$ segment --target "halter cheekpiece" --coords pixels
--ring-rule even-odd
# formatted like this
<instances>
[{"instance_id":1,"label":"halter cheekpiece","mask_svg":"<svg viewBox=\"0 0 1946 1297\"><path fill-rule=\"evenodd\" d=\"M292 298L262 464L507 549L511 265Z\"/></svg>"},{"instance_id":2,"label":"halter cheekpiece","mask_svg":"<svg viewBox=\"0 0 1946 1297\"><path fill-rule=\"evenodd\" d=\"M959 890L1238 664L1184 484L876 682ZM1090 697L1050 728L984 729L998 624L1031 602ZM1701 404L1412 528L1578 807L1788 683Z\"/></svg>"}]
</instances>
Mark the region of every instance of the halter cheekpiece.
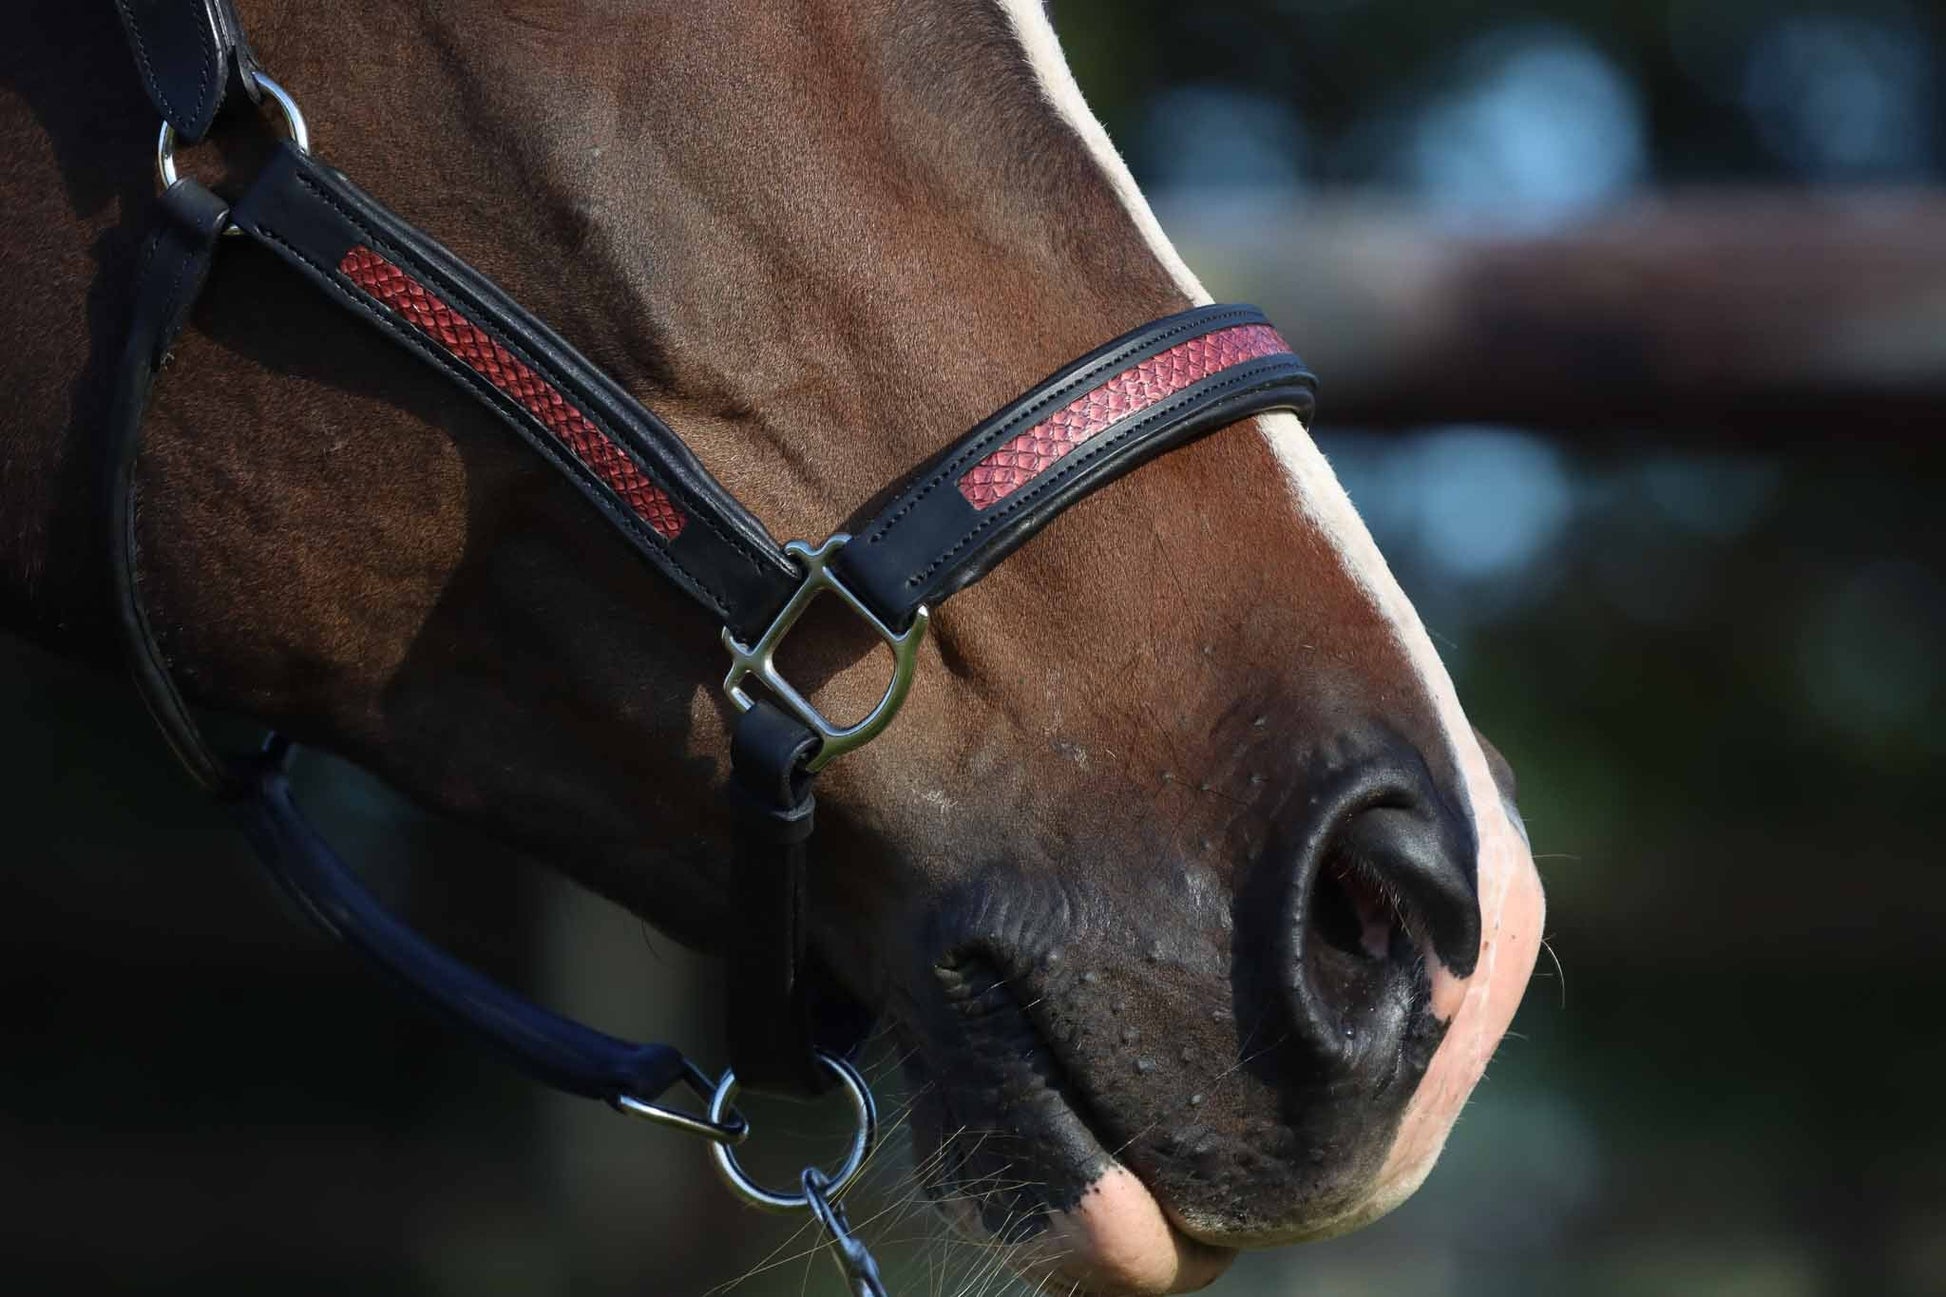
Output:
<instances>
[{"instance_id":1,"label":"halter cheekpiece","mask_svg":"<svg viewBox=\"0 0 1946 1297\"><path fill-rule=\"evenodd\" d=\"M547 1084L707 1138L725 1179L746 1201L773 1210L810 1210L826 1230L854 1293L884 1293L869 1255L851 1234L837 1197L867 1160L877 1124L870 1091L845 1056L860 1034L807 969L801 922L818 769L884 732L912 687L929 617L1070 505L1155 456L1240 419L1278 409L1309 419L1316 381L1259 311L1245 306L1204 306L1152 322L1072 362L988 418L907 477L869 521L817 544L776 542L667 425L485 277L313 156L298 104L256 65L229 0L117 0L139 70L163 119L156 162L162 197L142 267L111 419L108 521L119 608L135 679L165 735L201 784L226 799L267 866L310 914L435 1010ZM297 810L285 771L291 745L277 736L248 758L221 757L204 739L172 680L134 584L133 472L150 385L202 288L223 235L252 238L315 287L483 405L569 481L639 555L718 622L731 662L723 683L732 711L733 896L738 923L730 959L730 1070L714 1081L670 1045L623 1042L542 1009L456 960L386 912ZM734 1160L748 1127L731 1102L738 1086L809 1096L835 1084L850 1094L858 1124L850 1155L833 1176L808 1168L793 1192L755 1184ZM830 593L892 650L893 668L881 701L857 724L834 724L777 670L773 654L818 594ZM287 138L233 204L176 172L176 147L204 139L229 88L276 105ZM671 1107L662 1096L680 1083L695 1093L700 1109Z\"/></svg>"}]
</instances>

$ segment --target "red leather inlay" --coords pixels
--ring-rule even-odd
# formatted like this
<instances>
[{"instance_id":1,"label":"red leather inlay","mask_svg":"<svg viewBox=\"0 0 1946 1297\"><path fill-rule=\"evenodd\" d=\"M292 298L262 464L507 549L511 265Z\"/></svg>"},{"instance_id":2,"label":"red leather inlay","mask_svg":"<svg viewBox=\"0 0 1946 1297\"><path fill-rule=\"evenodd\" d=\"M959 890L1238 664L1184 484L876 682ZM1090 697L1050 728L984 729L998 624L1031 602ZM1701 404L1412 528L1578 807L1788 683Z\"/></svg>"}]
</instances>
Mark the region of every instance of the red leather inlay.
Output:
<instances>
[{"instance_id":1,"label":"red leather inlay","mask_svg":"<svg viewBox=\"0 0 1946 1297\"><path fill-rule=\"evenodd\" d=\"M688 521L663 490L650 481L633 460L559 391L478 327L394 264L368 247L354 246L337 267L352 282L522 406L580 461L615 491L648 526L667 541L677 539Z\"/></svg>"},{"instance_id":2,"label":"red leather inlay","mask_svg":"<svg viewBox=\"0 0 1946 1297\"><path fill-rule=\"evenodd\" d=\"M1211 375L1238 364L1291 350L1274 328L1260 323L1230 327L1188 340L1121 372L992 452L966 472L957 483L961 494L977 509L986 509L1025 485L1071 451L1118 422Z\"/></svg>"}]
</instances>

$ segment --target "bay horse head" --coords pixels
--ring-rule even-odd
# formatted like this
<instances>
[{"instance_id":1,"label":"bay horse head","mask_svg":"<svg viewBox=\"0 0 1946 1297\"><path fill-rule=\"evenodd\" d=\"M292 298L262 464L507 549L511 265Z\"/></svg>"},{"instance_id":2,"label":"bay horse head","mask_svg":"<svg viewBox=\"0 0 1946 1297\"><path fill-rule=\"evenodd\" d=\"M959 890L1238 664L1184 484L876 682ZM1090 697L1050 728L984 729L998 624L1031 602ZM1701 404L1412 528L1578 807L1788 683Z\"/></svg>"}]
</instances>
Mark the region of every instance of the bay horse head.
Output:
<instances>
[{"instance_id":1,"label":"bay horse head","mask_svg":"<svg viewBox=\"0 0 1946 1297\"><path fill-rule=\"evenodd\" d=\"M825 774L820 865L807 896L808 945L835 980L880 1014L905 1057L925 1186L964 1230L1037 1246L1022 1254L1088 1291L1180 1291L1211 1280L1235 1251L1321 1237L1373 1220L1420 1184L1512 1015L1539 946L1542 897L1504 766L1468 723L1426 633L1304 427L1276 414L1230 428L1138 470L1074 509L936 618L900 722ZM500 0L322 6L243 0L257 55L306 103L319 149L502 282L676 427L712 472L780 535L821 536L872 512L877 494L991 409L1106 338L1209 299L1169 244L1076 87L1039 0ZM311 300L261 251L221 269L156 406L143 473L142 578L179 672L202 701L244 709L359 760L424 802L531 847L693 945L717 949L733 926L715 798L728 759L715 627L621 553L571 496L400 357ZM795 671L833 714L869 711L883 685L868 636L840 617L807 634ZM38 224L66 237L103 228L100 213L49 207Z\"/></svg>"}]
</instances>

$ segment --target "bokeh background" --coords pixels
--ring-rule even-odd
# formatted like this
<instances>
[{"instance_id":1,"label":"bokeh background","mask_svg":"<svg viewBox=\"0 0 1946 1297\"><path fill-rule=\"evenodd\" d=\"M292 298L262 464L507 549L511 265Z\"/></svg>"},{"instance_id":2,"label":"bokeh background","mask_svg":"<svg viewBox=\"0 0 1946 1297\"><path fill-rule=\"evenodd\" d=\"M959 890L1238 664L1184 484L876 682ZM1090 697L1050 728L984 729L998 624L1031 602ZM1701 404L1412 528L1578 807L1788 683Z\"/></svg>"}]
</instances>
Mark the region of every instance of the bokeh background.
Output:
<instances>
[{"instance_id":1,"label":"bokeh background","mask_svg":"<svg viewBox=\"0 0 1946 1297\"><path fill-rule=\"evenodd\" d=\"M1874 0L1054 0L1074 68L1190 261L1218 296L1263 301L1325 378L1318 435L1448 657L1473 716L1512 759L1550 895L1550 959L1435 1176L1412 1203L1355 1237L1243 1261L1218 1293L1260 1295L1700 1294L1727 1297L1946 1294L1946 1119L1941 1116L1946 716L1941 447L1946 444L1945 16L1937 6ZM439 1031L293 918L214 811L189 792L120 683L0 638L0 1276L10 1293L697 1294L734 1280L777 1246L783 1261L736 1292L837 1292L823 1259L795 1259L789 1226L740 1214L716 1188L697 1149L592 1105L546 1095ZM480 965L616 1032L672 1036L715 1059L715 970L530 864L418 815L357 774L316 761L303 772L309 798L390 899ZM998 1283L979 1249L932 1242L889 1166L855 1214L872 1217L902 1292L989 1293Z\"/></svg>"}]
</instances>

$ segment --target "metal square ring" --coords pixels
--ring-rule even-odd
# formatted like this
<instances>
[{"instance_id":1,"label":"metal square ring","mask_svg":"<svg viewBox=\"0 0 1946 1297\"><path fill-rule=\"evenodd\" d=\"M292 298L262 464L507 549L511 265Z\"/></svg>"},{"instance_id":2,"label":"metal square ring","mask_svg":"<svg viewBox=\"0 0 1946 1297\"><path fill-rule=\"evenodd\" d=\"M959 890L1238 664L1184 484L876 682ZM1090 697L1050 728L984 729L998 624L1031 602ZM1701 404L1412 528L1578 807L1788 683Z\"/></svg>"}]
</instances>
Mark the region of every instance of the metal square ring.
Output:
<instances>
[{"instance_id":1,"label":"metal square ring","mask_svg":"<svg viewBox=\"0 0 1946 1297\"><path fill-rule=\"evenodd\" d=\"M733 660L722 687L740 714L756 705L743 686L747 676L756 675L780 704L819 736L821 745L806 765L814 773L832 760L867 743L886 728L902 706L916 671L917 651L929 623L929 611L924 605L915 610L911 625L901 633L890 628L829 570L831 562L851 537L838 532L818 546L795 540L787 543L784 552L802 565L805 577L794 594L753 647L741 644L726 626L721 637ZM893 672L883 697L867 716L852 726L836 726L780 674L773 662L775 651L816 596L829 590L865 622L894 653Z\"/></svg>"}]
</instances>

